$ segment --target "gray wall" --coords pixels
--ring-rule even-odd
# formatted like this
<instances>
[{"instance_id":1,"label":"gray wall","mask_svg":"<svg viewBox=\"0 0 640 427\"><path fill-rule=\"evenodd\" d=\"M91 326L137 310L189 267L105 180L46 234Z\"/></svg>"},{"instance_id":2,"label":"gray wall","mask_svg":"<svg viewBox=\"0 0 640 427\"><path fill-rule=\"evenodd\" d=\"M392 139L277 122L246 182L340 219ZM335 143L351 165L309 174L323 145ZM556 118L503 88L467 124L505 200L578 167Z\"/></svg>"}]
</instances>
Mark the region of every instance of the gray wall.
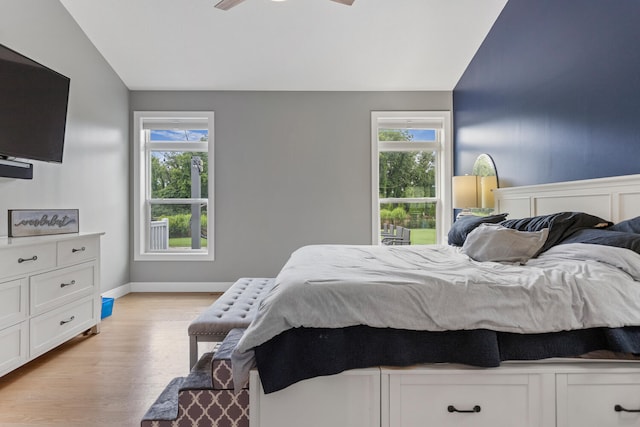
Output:
<instances>
[{"instance_id":1,"label":"gray wall","mask_svg":"<svg viewBox=\"0 0 640 427\"><path fill-rule=\"evenodd\" d=\"M231 281L243 276L274 277L293 250L303 245L324 243L369 244L371 240L371 192L370 111L379 110L452 110L452 92L172 92L132 91L130 97L131 111L149 111L214 110L215 119L215 261L174 263L148 262L132 262L131 281L136 282L220 282Z\"/></svg>"},{"instance_id":2,"label":"gray wall","mask_svg":"<svg viewBox=\"0 0 640 427\"><path fill-rule=\"evenodd\" d=\"M7 210L23 208L78 208L80 212L80 231L105 231L102 243L102 292L129 282L129 147L128 90L59 2L48 0L0 0L0 43L5 45L71 78L70 97L63 164L34 162L34 180L0 179L0 235L7 235Z\"/></svg>"}]
</instances>

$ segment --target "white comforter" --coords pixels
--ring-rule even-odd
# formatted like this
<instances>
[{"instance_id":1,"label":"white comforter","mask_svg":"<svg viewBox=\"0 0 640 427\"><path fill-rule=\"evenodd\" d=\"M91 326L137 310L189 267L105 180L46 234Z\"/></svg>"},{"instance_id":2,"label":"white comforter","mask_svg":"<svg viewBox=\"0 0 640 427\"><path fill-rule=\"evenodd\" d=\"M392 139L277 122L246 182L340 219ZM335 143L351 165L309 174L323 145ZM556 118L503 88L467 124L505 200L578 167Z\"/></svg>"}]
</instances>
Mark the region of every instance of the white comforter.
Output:
<instances>
[{"instance_id":1,"label":"white comforter","mask_svg":"<svg viewBox=\"0 0 640 427\"><path fill-rule=\"evenodd\" d=\"M435 331L485 328L498 331L522 333L537 333L605 326L613 327L640 325L640 255L625 249L597 245L569 244L556 246L525 265L474 261L452 246L354 246L328 245L306 246L294 252L277 277L274 289L262 302L256 318L239 343L238 350L245 351L262 343L288 329L301 326L335 328L361 324L376 327Z\"/></svg>"},{"instance_id":2,"label":"white comforter","mask_svg":"<svg viewBox=\"0 0 640 427\"><path fill-rule=\"evenodd\" d=\"M234 356L234 364L250 357L250 350L286 330L297 327L336 328L357 325L431 331L484 329L520 333L541 333L597 327L615 327L640 325L640 255L629 250L599 245L567 244L554 247L524 265L474 261L452 246L360 246L326 245L306 246L294 252L277 277L275 287L262 302L256 317L238 344Z\"/></svg>"}]
</instances>

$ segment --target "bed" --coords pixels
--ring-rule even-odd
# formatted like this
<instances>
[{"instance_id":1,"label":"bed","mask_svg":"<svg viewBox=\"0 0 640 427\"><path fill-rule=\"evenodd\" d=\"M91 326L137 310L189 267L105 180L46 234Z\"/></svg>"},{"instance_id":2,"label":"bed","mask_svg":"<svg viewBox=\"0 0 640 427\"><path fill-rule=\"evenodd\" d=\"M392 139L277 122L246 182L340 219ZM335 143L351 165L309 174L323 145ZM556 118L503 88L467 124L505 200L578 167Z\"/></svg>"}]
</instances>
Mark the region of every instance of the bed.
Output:
<instances>
[{"instance_id":1,"label":"bed","mask_svg":"<svg viewBox=\"0 0 640 427\"><path fill-rule=\"evenodd\" d=\"M444 245L432 247L308 246L295 252L277 277L275 286L262 302L256 318L241 339L233 355L234 379L238 385L251 377L251 425L373 425L377 426L450 425L559 425L640 425L640 397L640 367L633 358L640 353L640 210L640 175L629 176L497 190L496 195L497 212L511 212L507 219L498 215L460 230L459 246ZM599 390L613 390L614 403L603 402ZM595 362L577 358L594 352L605 358ZM591 415L586 408L604 412Z\"/></svg>"}]
</instances>

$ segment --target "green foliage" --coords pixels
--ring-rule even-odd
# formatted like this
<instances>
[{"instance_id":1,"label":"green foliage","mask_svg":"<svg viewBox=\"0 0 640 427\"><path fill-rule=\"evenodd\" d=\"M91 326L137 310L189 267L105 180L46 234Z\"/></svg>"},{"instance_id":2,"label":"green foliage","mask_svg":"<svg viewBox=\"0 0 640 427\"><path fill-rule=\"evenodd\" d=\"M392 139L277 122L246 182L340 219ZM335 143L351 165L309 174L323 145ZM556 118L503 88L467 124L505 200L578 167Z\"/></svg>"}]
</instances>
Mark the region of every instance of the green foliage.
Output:
<instances>
[{"instance_id":1,"label":"green foliage","mask_svg":"<svg viewBox=\"0 0 640 427\"><path fill-rule=\"evenodd\" d=\"M402 225L412 229L431 228L435 228L436 207L436 203L389 203L380 205L380 212L381 226L386 222L391 222L397 225ZM398 216L394 217L394 212Z\"/></svg>"},{"instance_id":2,"label":"green foliage","mask_svg":"<svg viewBox=\"0 0 640 427\"><path fill-rule=\"evenodd\" d=\"M192 157L197 156L202 160L202 170L200 174L201 180L201 194L196 197L207 197L208 191L208 153L204 152L154 152L151 158L151 182L152 198L191 198L191 165Z\"/></svg>"},{"instance_id":3,"label":"green foliage","mask_svg":"<svg viewBox=\"0 0 640 427\"><path fill-rule=\"evenodd\" d=\"M152 151L151 156L151 173L150 177L151 199L179 199L208 198L208 152L170 151ZM152 204L152 215L153 219L169 218L169 234L171 238L186 238L191 236L191 228L190 223L192 216L192 206L189 202L179 204ZM206 238L207 221L206 213L200 217L201 232ZM192 188L192 175L199 178L200 191L194 191L197 187ZM208 136L203 136L199 141L206 141ZM201 208L200 212L207 211Z\"/></svg>"},{"instance_id":4,"label":"green foliage","mask_svg":"<svg viewBox=\"0 0 640 427\"><path fill-rule=\"evenodd\" d=\"M169 224L169 234L172 238L187 237L191 237L191 214L177 214L179 215L168 216ZM203 214L200 218L201 228L203 234L206 233L207 227L207 216Z\"/></svg>"},{"instance_id":5,"label":"green foliage","mask_svg":"<svg viewBox=\"0 0 640 427\"><path fill-rule=\"evenodd\" d=\"M417 151L384 151L379 153L379 198L429 197L435 197L435 160L433 152ZM379 141L411 141L411 136L406 130L385 130L379 132Z\"/></svg>"},{"instance_id":6,"label":"green foliage","mask_svg":"<svg viewBox=\"0 0 640 427\"><path fill-rule=\"evenodd\" d=\"M401 129L381 129L378 133L378 141L411 141L412 137L407 130Z\"/></svg>"},{"instance_id":7,"label":"green foliage","mask_svg":"<svg viewBox=\"0 0 640 427\"><path fill-rule=\"evenodd\" d=\"M169 235L172 237L188 237L191 235L190 230L190 221L191 215L185 214L181 214L168 217L169 221Z\"/></svg>"},{"instance_id":8,"label":"green foliage","mask_svg":"<svg viewBox=\"0 0 640 427\"><path fill-rule=\"evenodd\" d=\"M402 207L397 207L391 211L391 217L395 225L402 225L407 216L407 214L404 208Z\"/></svg>"},{"instance_id":9,"label":"green foliage","mask_svg":"<svg viewBox=\"0 0 640 427\"><path fill-rule=\"evenodd\" d=\"M380 219L381 219L383 223L391 219L391 211L388 209L383 209L385 208L381 209L380 210Z\"/></svg>"},{"instance_id":10,"label":"green foliage","mask_svg":"<svg viewBox=\"0 0 640 427\"><path fill-rule=\"evenodd\" d=\"M204 152L166 152L153 152L151 159L151 197L159 199L173 199L178 198L182 199L208 197L208 154ZM156 218L169 217L180 214L190 215L192 208L188 205L166 205L153 205L152 217ZM199 157L202 162L200 174L200 194L191 195L191 165L193 157Z\"/></svg>"}]
</instances>

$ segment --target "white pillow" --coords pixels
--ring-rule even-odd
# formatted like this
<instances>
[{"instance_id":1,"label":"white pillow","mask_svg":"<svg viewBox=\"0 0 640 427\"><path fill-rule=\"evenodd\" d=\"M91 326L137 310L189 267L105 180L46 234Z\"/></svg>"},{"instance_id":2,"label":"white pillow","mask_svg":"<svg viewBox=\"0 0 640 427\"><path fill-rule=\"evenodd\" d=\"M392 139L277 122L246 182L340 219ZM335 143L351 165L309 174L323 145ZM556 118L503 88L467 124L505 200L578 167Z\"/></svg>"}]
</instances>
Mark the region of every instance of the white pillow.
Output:
<instances>
[{"instance_id":1,"label":"white pillow","mask_svg":"<svg viewBox=\"0 0 640 427\"><path fill-rule=\"evenodd\" d=\"M545 228L540 231L531 232L521 231L501 226L497 224L482 224L470 233L467 237L461 251L476 261L517 262L524 264L540 250L548 237L549 229Z\"/></svg>"}]
</instances>

